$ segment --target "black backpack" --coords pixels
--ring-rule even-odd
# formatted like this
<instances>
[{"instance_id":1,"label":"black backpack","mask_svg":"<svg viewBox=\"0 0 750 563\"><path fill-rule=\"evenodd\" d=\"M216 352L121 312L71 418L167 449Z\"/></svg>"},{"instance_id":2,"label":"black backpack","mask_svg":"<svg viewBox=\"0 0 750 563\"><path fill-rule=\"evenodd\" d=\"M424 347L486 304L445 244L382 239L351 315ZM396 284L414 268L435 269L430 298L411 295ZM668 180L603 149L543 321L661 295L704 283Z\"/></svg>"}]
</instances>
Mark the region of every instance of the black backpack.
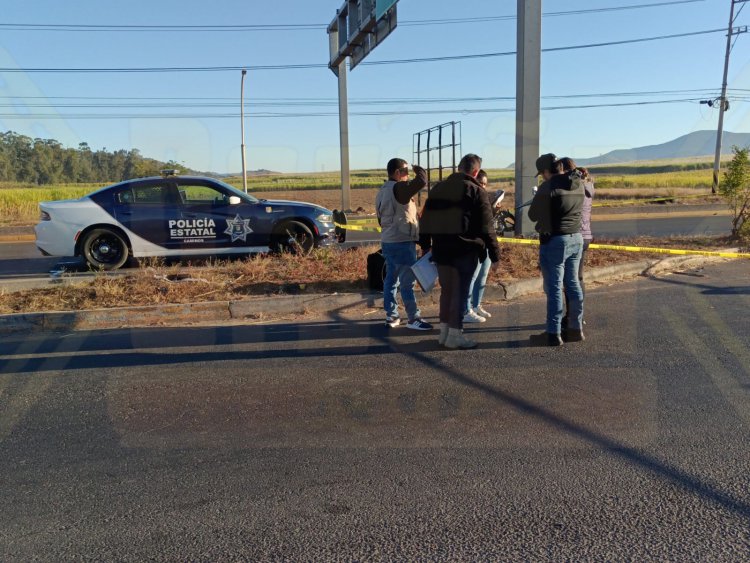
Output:
<instances>
[{"instance_id":1,"label":"black backpack","mask_svg":"<svg viewBox=\"0 0 750 563\"><path fill-rule=\"evenodd\" d=\"M372 290L382 291L384 286L384 280L386 273L386 269L385 260L381 249L376 252L369 254L367 258L367 269L368 287Z\"/></svg>"}]
</instances>

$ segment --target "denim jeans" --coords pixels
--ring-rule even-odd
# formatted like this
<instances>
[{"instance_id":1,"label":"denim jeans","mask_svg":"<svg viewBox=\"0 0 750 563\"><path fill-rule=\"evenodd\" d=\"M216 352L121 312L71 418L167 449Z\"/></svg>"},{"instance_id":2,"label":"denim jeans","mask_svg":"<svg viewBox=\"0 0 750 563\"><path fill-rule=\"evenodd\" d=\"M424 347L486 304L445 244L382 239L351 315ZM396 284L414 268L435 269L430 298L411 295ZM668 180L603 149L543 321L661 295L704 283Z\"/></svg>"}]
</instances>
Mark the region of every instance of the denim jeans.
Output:
<instances>
[{"instance_id":1,"label":"denim jeans","mask_svg":"<svg viewBox=\"0 0 750 563\"><path fill-rule=\"evenodd\" d=\"M546 332L553 334L560 334L564 303L563 294L563 286L568 297L569 315L569 329L580 330L582 325L583 315L583 295L578 277L579 266L582 254L583 240L580 233L552 236L548 242L540 245L540 263L544 284L544 289L547 296L547 307Z\"/></svg>"},{"instance_id":2,"label":"denim jeans","mask_svg":"<svg viewBox=\"0 0 750 563\"><path fill-rule=\"evenodd\" d=\"M469 294L464 311L464 315L467 314L470 309L475 309L480 306L486 287L486 282L492 262L488 256L485 260L477 265L472 278L469 290Z\"/></svg>"},{"instance_id":3,"label":"denim jeans","mask_svg":"<svg viewBox=\"0 0 750 563\"><path fill-rule=\"evenodd\" d=\"M397 298L397 293L400 287L401 297L408 316L408 320L412 321L422 316L417 305L414 289L416 282L411 267L417 260L416 251L416 242L398 242L396 243L382 243L382 250L386 265L386 273L384 281L384 307L387 317L399 317Z\"/></svg>"}]
</instances>

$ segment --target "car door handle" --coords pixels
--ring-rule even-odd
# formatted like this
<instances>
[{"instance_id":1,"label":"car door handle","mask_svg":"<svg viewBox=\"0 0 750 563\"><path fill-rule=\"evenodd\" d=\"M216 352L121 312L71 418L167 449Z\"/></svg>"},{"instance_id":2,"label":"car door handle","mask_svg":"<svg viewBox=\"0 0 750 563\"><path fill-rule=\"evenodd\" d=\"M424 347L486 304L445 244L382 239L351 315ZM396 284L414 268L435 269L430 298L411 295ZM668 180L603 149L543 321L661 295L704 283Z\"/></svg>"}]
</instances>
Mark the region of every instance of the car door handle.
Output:
<instances>
[{"instance_id":1,"label":"car door handle","mask_svg":"<svg viewBox=\"0 0 750 563\"><path fill-rule=\"evenodd\" d=\"M187 213L183 212L182 215L184 217L189 218L193 218L197 217L197 214L195 213Z\"/></svg>"},{"instance_id":2,"label":"car door handle","mask_svg":"<svg viewBox=\"0 0 750 563\"><path fill-rule=\"evenodd\" d=\"M128 215L128 216L132 215L132 212L130 211L119 211L118 214L123 215Z\"/></svg>"}]
</instances>

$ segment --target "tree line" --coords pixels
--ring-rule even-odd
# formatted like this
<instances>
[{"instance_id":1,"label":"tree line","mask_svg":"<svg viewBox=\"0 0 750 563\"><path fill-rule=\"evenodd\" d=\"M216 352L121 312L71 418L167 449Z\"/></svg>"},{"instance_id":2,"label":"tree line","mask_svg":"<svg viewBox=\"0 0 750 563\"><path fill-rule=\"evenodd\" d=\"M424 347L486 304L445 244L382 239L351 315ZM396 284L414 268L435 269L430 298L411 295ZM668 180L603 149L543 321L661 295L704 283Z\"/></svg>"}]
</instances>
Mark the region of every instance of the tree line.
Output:
<instances>
[{"instance_id":1,"label":"tree line","mask_svg":"<svg viewBox=\"0 0 750 563\"><path fill-rule=\"evenodd\" d=\"M66 183L109 183L138 177L158 175L160 170L167 168L185 169L173 161L164 163L150 158L143 157L137 149L109 151L105 149L93 151L86 142L80 143L77 148L63 147L61 143L52 139L32 138L10 131L0 133L0 181L5 181L36 184L40 185Z\"/></svg>"}]
</instances>

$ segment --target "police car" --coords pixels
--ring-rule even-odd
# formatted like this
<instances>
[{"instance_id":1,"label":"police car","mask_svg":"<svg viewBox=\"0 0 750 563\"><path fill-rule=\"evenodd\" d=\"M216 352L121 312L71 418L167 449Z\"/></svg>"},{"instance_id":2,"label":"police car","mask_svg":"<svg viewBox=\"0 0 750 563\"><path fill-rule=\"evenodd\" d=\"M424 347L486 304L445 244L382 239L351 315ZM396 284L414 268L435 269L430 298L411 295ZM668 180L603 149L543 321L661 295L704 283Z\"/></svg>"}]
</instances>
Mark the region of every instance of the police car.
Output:
<instances>
[{"instance_id":1,"label":"police car","mask_svg":"<svg viewBox=\"0 0 750 563\"><path fill-rule=\"evenodd\" d=\"M40 204L40 222L35 226L36 245L43 254L49 256L82 256L90 266L96 269L112 270L123 266L130 257L155 257L245 254L275 251L309 252L313 247L333 244L337 242L331 211L309 203L258 199L216 179L191 176L178 176L172 171L164 171L163 176L129 180L103 188L77 200L45 202Z\"/></svg>"}]
</instances>

